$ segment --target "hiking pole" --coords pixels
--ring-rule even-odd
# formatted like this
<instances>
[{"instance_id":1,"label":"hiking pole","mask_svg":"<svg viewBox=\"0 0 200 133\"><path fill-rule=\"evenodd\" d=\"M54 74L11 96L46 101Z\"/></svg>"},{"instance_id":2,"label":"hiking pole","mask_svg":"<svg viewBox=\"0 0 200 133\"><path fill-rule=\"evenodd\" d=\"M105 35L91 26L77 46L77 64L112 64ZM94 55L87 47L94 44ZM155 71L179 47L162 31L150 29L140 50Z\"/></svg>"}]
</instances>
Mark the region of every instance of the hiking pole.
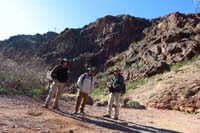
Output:
<instances>
[{"instance_id":1,"label":"hiking pole","mask_svg":"<svg viewBox=\"0 0 200 133\"><path fill-rule=\"evenodd\" d=\"M69 94L74 90L72 88L68 87L67 87L66 83L63 88L67 88L69 89L64 89L63 93L65 93Z\"/></svg>"}]
</instances>

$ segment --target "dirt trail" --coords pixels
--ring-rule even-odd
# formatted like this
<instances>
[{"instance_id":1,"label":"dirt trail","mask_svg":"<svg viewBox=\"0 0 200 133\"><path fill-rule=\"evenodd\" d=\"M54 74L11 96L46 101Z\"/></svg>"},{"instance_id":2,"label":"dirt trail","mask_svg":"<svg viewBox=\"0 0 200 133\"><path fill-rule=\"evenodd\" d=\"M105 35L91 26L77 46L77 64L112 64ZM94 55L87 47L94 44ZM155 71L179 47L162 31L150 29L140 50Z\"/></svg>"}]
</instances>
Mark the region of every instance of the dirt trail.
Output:
<instances>
[{"instance_id":1,"label":"dirt trail","mask_svg":"<svg viewBox=\"0 0 200 133\"><path fill-rule=\"evenodd\" d=\"M181 132L190 133L198 133L200 130L200 116L192 114L187 114L179 112L173 111L167 111L151 109L144 110L122 109L121 110L120 120L116 120L104 118L102 116L105 112L106 108L102 107L86 106L86 111L89 115L84 116L77 115L75 116L70 114L73 112L74 102L69 99L67 101L63 99L60 103L61 111L49 110L41 107L41 102L31 99L27 97L17 96L13 97L7 96L0 96L0 132L5 133L56 133L54 132L63 133L96 133L100 132L104 133L127 132L133 133L148 132L152 133L159 132L164 132L177 133Z\"/></svg>"}]
</instances>

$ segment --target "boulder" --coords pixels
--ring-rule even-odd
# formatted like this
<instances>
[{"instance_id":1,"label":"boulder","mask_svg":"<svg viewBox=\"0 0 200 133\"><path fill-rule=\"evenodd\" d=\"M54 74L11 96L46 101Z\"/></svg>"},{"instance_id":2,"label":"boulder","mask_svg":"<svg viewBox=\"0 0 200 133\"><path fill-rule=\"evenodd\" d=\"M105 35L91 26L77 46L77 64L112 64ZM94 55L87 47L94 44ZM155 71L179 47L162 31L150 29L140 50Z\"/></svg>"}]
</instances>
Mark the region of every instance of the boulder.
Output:
<instances>
[{"instance_id":1,"label":"boulder","mask_svg":"<svg viewBox=\"0 0 200 133\"><path fill-rule=\"evenodd\" d=\"M86 103L88 105L93 105L94 103L94 101L92 97L90 96L88 96Z\"/></svg>"},{"instance_id":2,"label":"boulder","mask_svg":"<svg viewBox=\"0 0 200 133\"><path fill-rule=\"evenodd\" d=\"M167 43L169 43L176 42L182 39L182 36L178 33L175 33L171 34L167 36L165 37L167 38L162 39Z\"/></svg>"},{"instance_id":3,"label":"boulder","mask_svg":"<svg viewBox=\"0 0 200 133\"><path fill-rule=\"evenodd\" d=\"M200 94L199 96L200 88L200 81L198 80L193 81L183 82L175 86L169 86L169 88L168 88L163 89L166 91L158 92L159 93L155 97L149 98L151 99L147 102L147 106L162 109L173 109L181 111L184 111L192 113L197 113L199 112L200 102Z\"/></svg>"},{"instance_id":4,"label":"boulder","mask_svg":"<svg viewBox=\"0 0 200 133\"><path fill-rule=\"evenodd\" d=\"M149 77L156 74L163 73L164 71L168 71L169 69L169 67L166 62L159 62L151 66L146 68L145 70L145 74L143 74L147 77Z\"/></svg>"},{"instance_id":5,"label":"boulder","mask_svg":"<svg viewBox=\"0 0 200 133\"><path fill-rule=\"evenodd\" d=\"M200 23L198 23L195 28L196 28L197 31L200 32Z\"/></svg>"},{"instance_id":6,"label":"boulder","mask_svg":"<svg viewBox=\"0 0 200 133\"><path fill-rule=\"evenodd\" d=\"M108 101L99 101L95 103L95 106L99 107L106 106L108 105Z\"/></svg>"},{"instance_id":7,"label":"boulder","mask_svg":"<svg viewBox=\"0 0 200 133\"><path fill-rule=\"evenodd\" d=\"M200 34L197 34L194 39L199 42L200 42Z\"/></svg>"}]
</instances>

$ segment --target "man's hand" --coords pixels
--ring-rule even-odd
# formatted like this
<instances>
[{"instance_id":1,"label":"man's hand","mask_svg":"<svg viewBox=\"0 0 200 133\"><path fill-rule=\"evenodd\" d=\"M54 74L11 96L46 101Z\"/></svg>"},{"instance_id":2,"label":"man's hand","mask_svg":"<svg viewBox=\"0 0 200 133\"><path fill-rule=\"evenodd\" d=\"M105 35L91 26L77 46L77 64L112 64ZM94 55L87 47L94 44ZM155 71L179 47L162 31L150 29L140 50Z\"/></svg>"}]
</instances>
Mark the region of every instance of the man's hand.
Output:
<instances>
[{"instance_id":1,"label":"man's hand","mask_svg":"<svg viewBox=\"0 0 200 133\"><path fill-rule=\"evenodd\" d=\"M126 93L121 93L120 96L122 96Z\"/></svg>"},{"instance_id":2,"label":"man's hand","mask_svg":"<svg viewBox=\"0 0 200 133\"><path fill-rule=\"evenodd\" d=\"M75 84L75 87L78 88L78 86L79 85Z\"/></svg>"},{"instance_id":3,"label":"man's hand","mask_svg":"<svg viewBox=\"0 0 200 133\"><path fill-rule=\"evenodd\" d=\"M120 88L121 86L118 84L116 84L112 87L116 88Z\"/></svg>"},{"instance_id":4,"label":"man's hand","mask_svg":"<svg viewBox=\"0 0 200 133\"><path fill-rule=\"evenodd\" d=\"M110 82L108 82L107 85L108 87L112 87L112 83Z\"/></svg>"}]
</instances>

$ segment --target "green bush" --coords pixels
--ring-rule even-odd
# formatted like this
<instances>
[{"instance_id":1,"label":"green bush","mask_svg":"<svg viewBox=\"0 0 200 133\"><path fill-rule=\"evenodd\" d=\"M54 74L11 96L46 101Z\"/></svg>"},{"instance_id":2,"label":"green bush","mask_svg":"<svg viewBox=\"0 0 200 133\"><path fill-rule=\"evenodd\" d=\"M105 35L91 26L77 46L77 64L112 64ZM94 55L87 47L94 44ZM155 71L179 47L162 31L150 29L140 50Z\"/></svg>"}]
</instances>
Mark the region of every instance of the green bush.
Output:
<instances>
[{"instance_id":1,"label":"green bush","mask_svg":"<svg viewBox=\"0 0 200 133\"><path fill-rule=\"evenodd\" d=\"M131 100L127 102L127 107L130 108L139 109L143 109L145 107L141 105L140 104L140 103L136 101Z\"/></svg>"},{"instance_id":2,"label":"green bush","mask_svg":"<svg viewBox=\"0 0 200 133\"><path fill-rule=\"evenodd\" d=\"M6 92L4 88L0 87L0 94L4 94Z\"/></svg>"},{"instance_id":3,"label":"green bush","mask_svg":"<svg viewBox=\"0 0 200 133\"><path fill-rule=\"evenodd\" d=\"M38 96L36 97L41 96L42 92L42 90L37 88L31 90L31 94L34 96Z\"/></svg>"},{"instance_id":4,"label":"green bush","mask_svg":"<svg viewBox=\"0 0 200 133\"><path fill-rule=\"evenodd\" d=\"M106 70L108 72L113 71L116 66L114 64L113 66L109 66Z\"/></svg>"},{"instance_id":5,"label":"green bush","mask_svg":"<svg viewBox=\"0 0 200 133\"><path fill-rule=\"evenodd\" d=\"M92 91L91 95L94 100L98 99L102 99L101 98L103 95L103 91L105 91L101 88L96 88Z\"/></svg>"}]
</instances>

